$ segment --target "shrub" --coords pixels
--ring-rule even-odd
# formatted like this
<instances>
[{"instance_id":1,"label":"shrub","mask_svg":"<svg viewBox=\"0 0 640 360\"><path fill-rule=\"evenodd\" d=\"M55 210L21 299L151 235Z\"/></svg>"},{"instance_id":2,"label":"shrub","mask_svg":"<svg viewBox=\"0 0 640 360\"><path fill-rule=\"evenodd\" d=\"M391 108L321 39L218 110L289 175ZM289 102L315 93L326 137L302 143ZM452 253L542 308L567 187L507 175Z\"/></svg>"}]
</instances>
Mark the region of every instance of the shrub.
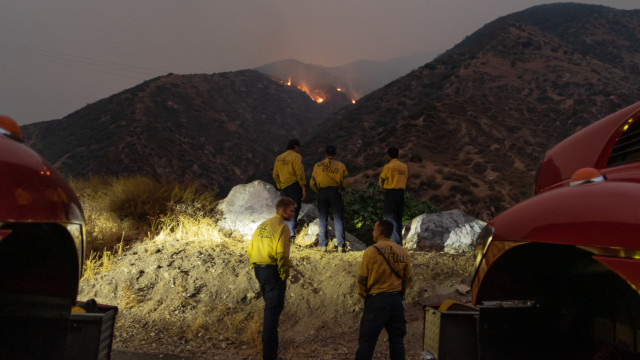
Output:
<instances>
[{"instance_id":1,"label":"shrub","mask_svg":"<svg viewBox=\"0 0 640 360\"><path fill-rule=\"evenodd\" d=\"M212 216L215 210L216 200L214 193L198 190L194 185L185 185L163 180L155 180L140 176L114 178L110 177L94 177L87 179L71 179L69 183L77 195L85 211L87 243L87 255L91 257L91 252L99 252L110 251L123 242L126 245L144 238L156 235L169 223L168 219L183 216L198 218Z\"/></svg>"},{"instance_id":2,"label":"shrub","mask_svg":"<svg viewBox=\"0 0 640 360\"><path fill-rule=\"evenodd\" d=\"M343 192L343 196L345 205L345 214L343 222L346 230L367 244L371 244L371 232L375 223L379 220L383 218L384 196L384 190L380 188L376 182L371 181L366 183L363 188L350 187ZM421 214L439 212L438 208L428 201L422 201L413 199L407 190L405 193L405 202L402 222L406 222Z\"/></svg>"},{"instance_id":3,"label":"shrub","mask_svg":"<svg viewBox=\"0 0 640 360\"><path fill-rule=\"evenodd\" d=\"M485 164L481 162L474 162L471 168L474 173L478 175L482 175L483 174L488 170L488 166Z\"/></svg>"}]
</instances>

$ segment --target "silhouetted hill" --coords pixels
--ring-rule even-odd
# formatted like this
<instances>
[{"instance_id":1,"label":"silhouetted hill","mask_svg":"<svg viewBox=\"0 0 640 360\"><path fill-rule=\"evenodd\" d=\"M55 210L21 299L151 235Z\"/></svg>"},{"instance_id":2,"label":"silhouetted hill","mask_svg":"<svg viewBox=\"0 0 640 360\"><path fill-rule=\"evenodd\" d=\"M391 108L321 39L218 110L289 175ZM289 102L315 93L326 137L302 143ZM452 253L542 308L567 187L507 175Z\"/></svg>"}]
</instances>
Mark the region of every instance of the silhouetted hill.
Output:
<instances>
[{"instance_id":1,"label":"silhouetted hill","mask_svg":"<svg viewBox=\"0 0 640 360\"><path fill-rule=\"evenodd\" d=\"M297 89L280 84L253 70L207 75L169 75L156 78L87 106L61 119L23 126L28 145L40 153L66 176L111 175L139 174L180 181L193 181L211 188L225 190L236 184L270 176L274 156L283 150L289 137L308 138L319 123L332 111L351 102L346 98L339 98L319 104Z\"/></svg>"},{"instance_id":2,"label":"silhouetted hill","mask_svg":"<svg viewBox=\"0 0 640 360\"><path fill-rule=\"evenodd\" d=\"M414 196L431 200L442 209L461 208L474 216L486 219L530 195L537 164L547 150L564 138L585 126L640 99L640 10L624 11L601 6L564 3L538 6L500 18L488 24L431 62L359 100L355 106L343 108L326 121L316 138L305 147L303 154L308 167L319 159L327 142L338 145L338 158L345 162L358 181L376 180L383 163L383 155L388 145L401 148L401 160L407 162L411 173L409 187Z\"/></svg>"},{"instance_id":3,"label":"silhouetted hill","mask_svg":"<svg viewBox=\"0 0 640 360\"><path fill-rule=\"evenodd\" d=\"M401 159L410 166L409 192L420 199L430 199L442 209L460 208L484 220L530 195L536 166L545 152L557 142L585 126L640 99L640 11L617 10L603 6L563 3L538 6L497 19L486 25L438 58L352 103L346 93L335 89L340 84L316 84L305 93L295 88L304 84L278 82L254 70L207 75L168 75L151 80L80 109L62 119L23 126L26 142L68 176L140 174L182 181L192 181L223 190L258 178L270 181L273 158L284 148L287 139L295 136L302 139L307 172L321 158L326 143L338 145L338 158L344 161L357 183L376 179L384 163L382 154L389 145L401 147ZM330 79L334 74L324 68L293 62L287 68L311 73L310 78ZM366 63L351 64L364 72Z\"/></svg>"},{"instance_id":4,"label":"silhouetted hill","mask_svg":"<svg viewBox=\"0 0 640 360\"><path fill-rule=\"evenodd\" d=\"M436 53L422 53L417 55L401 57L383 61L360 60L342 66L330 67L303 63L299 61L291 59L274 62L257 68L258 71L283 81L291 80L295 84L300 84L311 89L321 86L329 85L334 88L340 88L351 98L356 100L369 93L423 65L435 58Z\"/></svg>"}]
</instances>

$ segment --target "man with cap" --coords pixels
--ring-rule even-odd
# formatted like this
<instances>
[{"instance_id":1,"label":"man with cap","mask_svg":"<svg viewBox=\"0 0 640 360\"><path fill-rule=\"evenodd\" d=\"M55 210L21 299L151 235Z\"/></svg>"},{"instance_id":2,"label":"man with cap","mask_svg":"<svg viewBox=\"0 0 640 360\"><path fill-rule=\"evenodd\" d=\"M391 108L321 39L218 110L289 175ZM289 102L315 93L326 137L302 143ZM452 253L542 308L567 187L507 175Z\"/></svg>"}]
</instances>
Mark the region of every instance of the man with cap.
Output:
<instances>
[{"instance_id":1,"label":"man with cap","mask_svg":"<svg viewBox=\"0 0 640 360\"><path fill-rule=\"evenodd\" d=\"M295 237L295 231L302 202L306 195L306 179L300 153L300 142L296 139L290 139L287 145L286 151L277 157L274 164L273 178L278 189L280 189L282 195L293 199L296 203L295 215L289 223L291 231L291 242Z\"/></svg>"},{"instance_id":2,"label":"man with cap","mask_svg":"<svg viewBox=\"0 0 640 360\"><path fill-rule=\"evenodd\" d=\"M325 159L315 164L310 181L310 188L318 193L318 197L317 201L319 214L319 241L318 245L322 251L326 251L327 243L327 222L329 208L333 214L335 234L337 241L338 252L342 253L346 251L345 240L345 233L342 221L342 216L344 212L344 203L340 192L348 185L348 173L344 164L333 159L336 154L336 147L332 145L327 145L325 152Z\"/></svg>"},{"instance_id":3,"label":"man with cap","mask_svg":"<svg viewBox=\"0 0 640 360\"><path fill-rule=\"evenodd\" d=\"M384 213L384 219L393 222L394 229L391 240L397 244L402 245L402 219L404 207L404 192L406 187L408 176L408 170L407 166L398 160L399 151L397 147L389 147L387 151L386 156L388 163L384 166L379 179L379 185L385 190Z\"/></svg>"}]
</instances>

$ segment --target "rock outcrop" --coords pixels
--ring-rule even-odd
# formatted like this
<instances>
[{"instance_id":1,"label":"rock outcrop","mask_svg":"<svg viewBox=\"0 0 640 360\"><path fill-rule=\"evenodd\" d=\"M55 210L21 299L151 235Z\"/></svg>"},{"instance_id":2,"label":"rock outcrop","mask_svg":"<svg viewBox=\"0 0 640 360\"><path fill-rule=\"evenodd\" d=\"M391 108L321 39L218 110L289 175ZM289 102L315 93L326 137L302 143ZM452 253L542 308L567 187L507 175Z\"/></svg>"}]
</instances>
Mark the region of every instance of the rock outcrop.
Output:
<instances>
[{"instance_id":1,"label":"rock outcrop","mask_svg":"<svg viewBox=\"0 0 640 360\"><path fill-rule=\"evenodd\" d=\"M259 224L275 214L275 204L281 196L277 190L271 185L263 181L257 180L251 183L238 185L233 188L225 199L218 205L218 210L222 213L221 218L217 225L220 230L232 232L248 241Z\"/></svg>"},{"instance_id":2,"label":"rock outcrop","mask_svg":"<svg viewBox=\"0 0 640 360\"><path fill-rule=\"evenodd\" d=\"M485 225L483 221L474 218L466 214L460 210L451 210L438 213L420 215L404 225L403 238L403 245L410 250L431 250L442 251L453 254L458 254L472 251L475 239Z\"/></svg>"},{"instance_id":3,"label":"rock outcrop","mask_svg":"<svg viewBox=\"0 0 640 360\"><path fill-rule=\"evenodd\" d=\"M220 230L233 233L249 242L255 230L261 222L275 215L275 204L281 195L272 185L260 180L257 180L251 183L234 186L228 196L219 204L218 209L221 213L221 218L217 225ZM318 242L319 223L317 207L303 203L299 217L298 233L296 239L296 243L303 246L315 246ZM351 250L364 250L367 245L347 232L346 241ZM335 233L332 219L328 220L328 238L335 243Z\"/></svg>"}]
</instances>

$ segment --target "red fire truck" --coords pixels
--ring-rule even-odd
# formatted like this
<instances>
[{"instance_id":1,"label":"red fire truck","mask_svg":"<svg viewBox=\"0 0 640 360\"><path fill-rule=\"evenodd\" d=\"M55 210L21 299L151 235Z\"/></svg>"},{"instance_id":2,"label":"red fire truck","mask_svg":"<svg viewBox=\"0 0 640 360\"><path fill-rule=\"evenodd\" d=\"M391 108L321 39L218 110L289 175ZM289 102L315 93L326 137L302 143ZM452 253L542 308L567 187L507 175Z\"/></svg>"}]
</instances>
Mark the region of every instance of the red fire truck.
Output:
<instances>
[{"instance_id":1,"label":"red fire truck","mask_svg":"<svg viewBox=\"0 0 640 360\"><path fill-rule=\"evenodd\" d=\"M73 333L79 331L86 335L92 331L82 324L85 318L71 316L72 309L77 303L78 286L82 270L85 248L85 222L81 204L68 184L55 169L35 152L22 143L22 131L10 117L0 116L0 357L14 359L98 358L96 348L95 354L88 357L79 353L86 354L87 339L82 340L86 344L76 344L81 337ZM106 350L107 359L111 349Z\"/></svg>"},{"instance_id":2,"label":"red fire truck","mask_svg":"<svg viewBox=\"0 0 640 360\"><path fill-rule=\"evenodd\" d=\"M425 307L425 355L438 359L640 359L640 202L640 103L636 103L581 130L547 152L538 170L534 196L498 215L488 223L477 239L475 271L472 283L472 304L446 302L438 307Z\"/></svg>"}]
</instances>

